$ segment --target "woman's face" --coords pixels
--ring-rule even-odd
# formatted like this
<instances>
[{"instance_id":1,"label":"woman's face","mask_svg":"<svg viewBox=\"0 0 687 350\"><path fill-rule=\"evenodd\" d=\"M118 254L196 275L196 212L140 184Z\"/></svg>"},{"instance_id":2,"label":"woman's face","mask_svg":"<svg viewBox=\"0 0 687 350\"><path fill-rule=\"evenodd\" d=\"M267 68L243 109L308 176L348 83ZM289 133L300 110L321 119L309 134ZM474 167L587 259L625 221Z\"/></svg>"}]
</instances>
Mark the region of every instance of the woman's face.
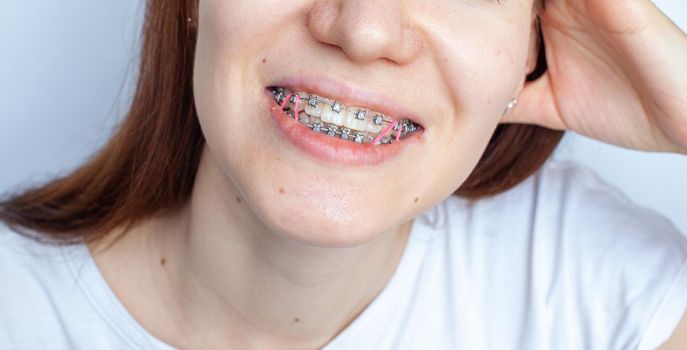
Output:
<instances>
[{"instance_id":1,"label":"woman's face","mask_svg":"<svg viewBox=\"0 0 687 350\"><path fill-rule=\"evenodd\" d=\"M275 232L312 245L335 247L353 246L368 241L409 220L452 194L464 181L476 165L509 101L516 96L537 54L532 29L532 0L511 0L499 5L496 0L289 0L200 0L198 42L194 74L194 85L197 110L212 161L220 167L249 210L259 222ZM405 115L387 115L384 127L394 118L408 117L423 128L393 144L370 145L317 133L289 118L270 113L276 103L266 89L274 85L343 102L345 106L369 108L369 114L405 111ZM392 157L373 157L376 151L394 149ZM291 138L299 138L311 146L309 152Z\"/></svg>"}]
</instances>

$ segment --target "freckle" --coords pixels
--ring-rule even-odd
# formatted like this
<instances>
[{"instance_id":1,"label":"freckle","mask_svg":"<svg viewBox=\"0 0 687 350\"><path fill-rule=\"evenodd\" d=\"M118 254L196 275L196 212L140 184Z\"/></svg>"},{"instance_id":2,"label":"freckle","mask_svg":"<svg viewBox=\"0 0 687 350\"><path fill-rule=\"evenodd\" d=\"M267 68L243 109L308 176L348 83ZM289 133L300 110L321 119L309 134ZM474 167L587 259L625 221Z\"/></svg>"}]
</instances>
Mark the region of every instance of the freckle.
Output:
<instances>
[{"instance_id":1,"label":"freckle","mask_svg":"<svg viewBox=\"0 0 687 350\"><path fill-rule=\"evenodd\" d=\"M166 260L163 256L160 261L160 263L163 267L165 265L166 261Z\"/></svg>"},{"instance_id":2,"label":"freckle","mask_svg":"<svg viewBox=\"0 0 687 350\"><path fill-rule=\"evenodd\" d=\"M490 98L488 101L489 106L491 104L492 102L492 101Z\"/></svg>"},{"instance_id":3,"label":"freckle","mask_svg":"<svg viewBox=\"0 0 687 350\"><path fill-rule=\"evenodd\" d=\"M414 203L416 203L420 200L419 199L417 196L414 200Z\"/></svg>"},{"instance_id":4,"label":"freckle","mask_svg":"<svg viewBox=\"0 0 687 350\"><path fill-rule=\"evenodd\" d=\"M264 57L262 60L262 63L266 63L267 61L266 57L265 59Z\"/></svg>"},{"instance_id":5,"label":"freckle","mask_svg":"<svg viewBox=\"0 0 687 350\"><path fill-rule=\"evenodd\" d=\"M296 323L300 321L299 318L294 318L294 322L296 322Z\"/></svg>"},{"instance_id":6,"label":"freckle","mask_svg":"<svg viewBox=\"0 0 687 350\"><path fill-rule=\"evenodd\" d=\"M237 203L241 203L241 200L239 196L236 196L236 201Z\"/></svg>"},{"instance_id":7,"label":"freckle","mask_svg":"<svg viewBox=\"0 0 687 350\"><path fill-rule=\"evenodd\" d=\"M282 187L279 188L279 193L282 194L286 193L285 192L284 188Z\"/></svg>"}]
</instances>

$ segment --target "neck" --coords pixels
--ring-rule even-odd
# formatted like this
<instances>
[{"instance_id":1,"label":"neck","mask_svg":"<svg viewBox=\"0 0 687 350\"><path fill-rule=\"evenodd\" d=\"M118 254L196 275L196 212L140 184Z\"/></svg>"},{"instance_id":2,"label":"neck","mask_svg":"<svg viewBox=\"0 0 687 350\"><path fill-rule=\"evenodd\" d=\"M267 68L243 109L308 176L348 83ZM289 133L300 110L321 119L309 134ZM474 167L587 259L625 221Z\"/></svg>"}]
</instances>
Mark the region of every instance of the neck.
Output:
<instances>
[{"instance_id":1,"label":"neck","mask_svg":"<svg viewBox=\"0 0 687 350\"><path fill-rule=\"evenodd\" d=\"M319 348L336 336L375 298L388 282L397 266L408 238L410 222L383 233L372 240L353 247L333 248L309 245L267 229L240 198L227 178L213 162L204 157L199 170L191 200L183 209L146 227L146 234L128 236L146 237L146 244L129 244L121 257L140 250L132 246L146 247L144 266L150 266L148 283L142 276L139 282L151 284L148 298L158 301L151 305L142 300L146 296L133 290L142 287L132 285L129 293L122 291L121 299L133 298L128 305L140 305L148 311L132 312L142 325L163 340L183 348L213 347L282 347L289 345L307 348ZM129 256L127 264L135 268Z\"/></svg>"}]
</instances>

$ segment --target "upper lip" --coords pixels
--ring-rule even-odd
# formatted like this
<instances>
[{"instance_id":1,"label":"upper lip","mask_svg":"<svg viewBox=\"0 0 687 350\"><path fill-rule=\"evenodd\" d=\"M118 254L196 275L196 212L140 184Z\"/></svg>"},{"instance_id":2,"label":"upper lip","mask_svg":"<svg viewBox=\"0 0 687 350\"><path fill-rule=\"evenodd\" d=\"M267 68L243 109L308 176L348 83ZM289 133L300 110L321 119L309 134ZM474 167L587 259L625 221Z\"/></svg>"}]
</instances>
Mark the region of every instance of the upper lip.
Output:
<instances>
[{"instance_id":1,"label":"upper lip","mask_svg":"<svg viewBox=\"0 0 687 350\"><path fill-rule=\"evenodd\" d=\"M307 75L299 75L297 76L284 78L275 82L272 86L288 88L294 92L304 92L311 93L340 102L347 106L355 106L368 109L377 112L382 113L392 118L399 119L408 119L421 126L425 125L424 117L411 111L408 107L404 106L395 99L386 94L370 90L365 88L360 85L352 84L348 81L339 80L323 76Z\"/></svg>"}]
</instances>

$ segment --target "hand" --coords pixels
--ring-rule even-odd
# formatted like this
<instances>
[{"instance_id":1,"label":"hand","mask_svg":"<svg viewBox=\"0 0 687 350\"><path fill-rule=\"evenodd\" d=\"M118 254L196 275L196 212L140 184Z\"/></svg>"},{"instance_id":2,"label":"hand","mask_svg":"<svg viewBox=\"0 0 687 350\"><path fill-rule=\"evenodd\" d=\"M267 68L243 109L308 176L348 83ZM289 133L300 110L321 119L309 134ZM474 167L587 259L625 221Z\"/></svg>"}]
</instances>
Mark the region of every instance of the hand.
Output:
<instances>
[{"instance_id":1,"label":"hand","mask_svg":"<svg viewBox=\"0 0 687 350\"><path fill-rule=\"evenodd\" d=\"M566 129L592 138L619 146L639 150L687 153L687 36L649 0L547 0L545 8L540 13L540 21L545 44L548 72L537 80L526 84L518 98L519 104L502 118L502 122L535 124L558 130Z\"/></svg>"}]
</instances>

